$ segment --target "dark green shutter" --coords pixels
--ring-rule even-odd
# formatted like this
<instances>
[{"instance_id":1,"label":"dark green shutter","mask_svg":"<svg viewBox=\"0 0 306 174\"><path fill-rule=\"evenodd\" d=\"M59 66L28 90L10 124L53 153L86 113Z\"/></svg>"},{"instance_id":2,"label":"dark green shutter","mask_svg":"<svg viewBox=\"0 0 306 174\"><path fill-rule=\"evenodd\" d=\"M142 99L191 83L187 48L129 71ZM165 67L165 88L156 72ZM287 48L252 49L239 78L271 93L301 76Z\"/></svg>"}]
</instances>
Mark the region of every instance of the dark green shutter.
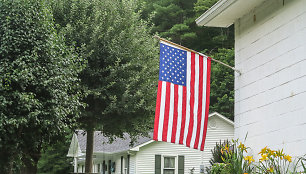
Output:
<instances>
[{"instance_id":1,"label":"dark green shutter","mask_svg":"<svg viewBox=\"0 0 306 174\"><path fill-rule=\"evenodd\" d=\"M128 166L127 169L127 174L130 174L130 155L127 155Z\"/></svg>"},{"instance_id":2,"label":"dark green shutter","mask_svg":"<svg viewBox=\"0 0 306 174\"><path fill-rule=\"evenodd\" d=\"M178 174L184 174L184 156L178 156Z\"/></svg>"},{"instance_id":3,"label":"dark green shutter","mask_svg":"<svg viewBox=\"0 0 306 174\"><path fill-rule=\"evenodd\" d=\"M102 174L105 174L106 168L105 160L104 159L102 166L103 170L102 168L103 171Z\"/></svg>"},{"instance_id":4,"label":"dark green shutter","mask_svg":"<svg viewBox=\"0 0 306 174\"><path fill-rule=\"evenodd\" d=\"M121 156L121 174L123 174L123 156Z\"/></svg>"},{"instance_id":5,"label":"dark green shutter","mask_svg":"<svg viewBox=\"0 0 306 174\"><path fill-rule=\"evenodd\" d=\"M108 174L111 174L111 160L109 160L108 169Z\"/></svg>"},{"instance_id":6,"label":"dark green shutter","mask_svg":"<svg viewBox=\"0 0 306 174\"><path fill-rule=\"evenodd\" d=\"M155 155L155 174L161 174L161 155Z\"/></svg>"}]
</instances>

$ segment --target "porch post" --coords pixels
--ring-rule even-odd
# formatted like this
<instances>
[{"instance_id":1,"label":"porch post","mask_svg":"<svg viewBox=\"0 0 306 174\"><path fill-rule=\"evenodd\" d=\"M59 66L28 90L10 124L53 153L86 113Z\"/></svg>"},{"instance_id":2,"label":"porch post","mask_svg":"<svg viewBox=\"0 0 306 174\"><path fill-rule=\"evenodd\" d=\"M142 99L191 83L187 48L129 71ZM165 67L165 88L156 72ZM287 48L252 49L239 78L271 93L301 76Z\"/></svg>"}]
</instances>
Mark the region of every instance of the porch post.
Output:
<instances>
[{"instance_id":1,"label":"porch post","mask_svg":"<svg viewBox=\"0 0 306 174\"><path fill-rule=\"evenodd\" d=\"M77 163L78 159L77 157L74 157L74 173L78 173L78 161Z\"/></svg>"}]
</instances>

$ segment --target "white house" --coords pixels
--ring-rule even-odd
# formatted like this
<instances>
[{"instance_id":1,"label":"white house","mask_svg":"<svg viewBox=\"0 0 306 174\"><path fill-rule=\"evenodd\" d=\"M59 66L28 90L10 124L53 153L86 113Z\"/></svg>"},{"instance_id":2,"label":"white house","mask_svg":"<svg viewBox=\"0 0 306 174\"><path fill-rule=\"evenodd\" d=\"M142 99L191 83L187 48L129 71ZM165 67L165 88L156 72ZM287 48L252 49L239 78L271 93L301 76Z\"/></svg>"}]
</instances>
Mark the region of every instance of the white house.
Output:
<instances>
[{"instance_id":1,"label":"white house","mask_svg":"<svg viewBox=\"0 0 306 174\"><path fill-rule=\"evenodd\" d=\"M241 75L235 74L235 138L243 138L248 134L246 144L252 148L255 154L263 147L268 146L274 149L280 149L284 148L285 152L295 156L300 156L306 153L306 40L306 0L219 0L212 8L207 11L196 20L198 25L216 27L227 27L234 24L235 28L235 67L241 71Z\"/></svg>"},{"instance_id":2,"label":"white house","mask_svg":"<svg viewBox=\"0 0 306 174\"><path fill-rule=\"evenodd\" d=\"M204 152L186 147L182 145L174 144L170 143L153 141L151 137L139 137L134 145L130 146L131 138L126 134L124 135L125 139L117 138L111 143L108 142L108 138L104 137L100 132L95 132L94 149L93 172L107 174L179 174L190 173L190 169L194 169L194 173L200 173L200 165L203 169L209 165L209 160L211 157L211 149L213 149L216 143L225 140L229 140L233 139L234 133L234 122L215 112L209 115L208 129ZM77 135L77 139L80 148L83 154L79 155L77 163L78 167L76 173L83 173L85 170L84 164L86 148L86 134L82 131L78 131ZM69 152L75 151L73 149L75 142L72 141Z\"/></svg>"}]
</instances>

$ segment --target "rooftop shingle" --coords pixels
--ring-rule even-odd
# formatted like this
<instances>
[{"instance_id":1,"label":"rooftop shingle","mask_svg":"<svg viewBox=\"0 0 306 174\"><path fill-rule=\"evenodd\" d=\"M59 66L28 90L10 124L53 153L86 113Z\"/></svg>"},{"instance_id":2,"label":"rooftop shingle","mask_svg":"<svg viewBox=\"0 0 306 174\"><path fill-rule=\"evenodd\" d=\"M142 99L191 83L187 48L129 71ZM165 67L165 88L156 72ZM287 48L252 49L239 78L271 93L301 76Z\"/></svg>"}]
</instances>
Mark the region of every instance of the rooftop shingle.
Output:
<instances>
[{"instance_id":1,"label":"rooftop shingle","mask_svg":"<svg viewBox=\"0 0 306 174\"><path fill-rule=\"evenodd\" d=\"M126 151L141 144L145 143L151 140L153 136L152 133L149 133L149 137L139 136L137 138L131 147L131 139L129 135L130 134L124 133L123 138L115 138L113 142L110 143L109 138L104 136L102 132L98 131L95 131L94 136L94 152L113 153L124 151ZM81 130L76 131L76 132L81 150L83 152L87 151L86 150L86 132L82 130Z\"/></svg>"}]
</instances>

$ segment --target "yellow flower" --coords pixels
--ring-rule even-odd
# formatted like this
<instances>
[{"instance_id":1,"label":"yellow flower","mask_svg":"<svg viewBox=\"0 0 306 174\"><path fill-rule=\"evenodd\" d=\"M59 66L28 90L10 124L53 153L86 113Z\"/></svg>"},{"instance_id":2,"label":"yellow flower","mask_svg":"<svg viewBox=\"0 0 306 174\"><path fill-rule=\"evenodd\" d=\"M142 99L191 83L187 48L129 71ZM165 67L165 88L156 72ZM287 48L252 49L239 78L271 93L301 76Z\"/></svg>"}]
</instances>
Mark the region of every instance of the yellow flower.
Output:
<instances>
[{"instance_id":1,"label":"yellow flower","mask_svg":"<svg viewBox=\"0 0 306 174\"><path fill-rule=\"evenodd\" d=\"M245 149L247 149L243 143L242 145L241 141L238 147L239 148L240 148L243 153L243 151L247 152L247 150Z\"/></svg>"},{"instance_id":2,"label":"yellow flower","mask_svg":"<svg viewBox=\"0 0 306 174\"><path fill-rule=\"evenodd\" d=\"M249 164L255 161L252 156L245 156L244 159L246 162L247 160Z\"/></svg>"},{"instance_id":3,"label":"yellow flower","mask_svg":"<svg viewBox=\"0 0 306 174\"><path fill-rule=\"evenodd\" d=\"M267 154L262 154L261 156L263 157L259 160L262 161L267 160Z\"/></svg>"},{"instance_id":4,"label":"yellow flower","mask_svg":"<svg viewBox=\"0 0 306 174\"><path fill-rule=\"evenodd\" d=\"M263 148L258 154L265 154L267 151L267 146Z\"/></svg>"},{"instance_id":5,"label":"yellow flower","mask_svg":"<svg viewBox=\"0 0 306 174\"><path fill-rule=\"evenodd\" d=\"M229 152L229 148L227 143L225 146L226 147L224 147L227 152Z\"/></svg>"},{"instance_id":6,"label":"yellow flower","mask_svg":"<svg viewBox=\"0 0 306 174\"><path fill-rule=\"evenodd\" d=\"M288 155L285 155L284 158L285 159L290 162L293 160L291 159L292 157Z\"/></svg>"},{"instance_id":7,"label":"yellow flower","mask_svg":"<svg viewBox=\"0 0 306 174\"><path fill-rule=\"evenodd\" d=\"M273 173L274 171L273 167L271 167L268 169L268 173L269 172Z\"/></svg>"},{"instance_id":8,"label":"yellow flower","mask_svg":"<svg viewBox=\"0 0 306 174\"><path fill-rule=\"evenodd\" d=\"M277 153L275 152L277 151L271 150L270 153L270 155L273 155L275 157L281 157L281 154Z\"/></svg>"}]
</instances>

